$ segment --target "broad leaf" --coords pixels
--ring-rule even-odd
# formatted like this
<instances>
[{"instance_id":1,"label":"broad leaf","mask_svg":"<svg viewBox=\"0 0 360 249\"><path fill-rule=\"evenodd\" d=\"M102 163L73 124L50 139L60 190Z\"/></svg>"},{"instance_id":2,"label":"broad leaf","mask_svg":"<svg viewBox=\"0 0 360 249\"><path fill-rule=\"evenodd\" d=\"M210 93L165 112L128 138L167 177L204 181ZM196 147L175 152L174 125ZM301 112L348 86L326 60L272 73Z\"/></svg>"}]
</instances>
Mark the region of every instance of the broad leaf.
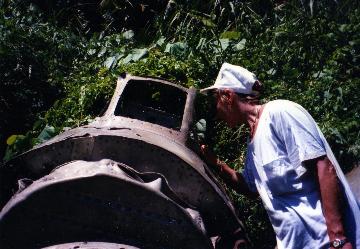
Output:
<instances>
[{"instance_id":1,"label":"broad leaf","mask_svg":"<svg viewBox=\"0 0 360 249\"><path fill-rule=\"evenodd\" d=\"M115 56L110 56L112 57L109 57L105 60L104 65L106 67L109 69L112 68L113 64L114 66L114 63L116 60Z\"/></svg>"},{"instance_id":2,"label":"broad leaf","mask_svg":"<svg viewBox=\"0 0 360 249\"><path fill-rule=\"evenodd\" d=\"M185 53L188 47L186 43L180 42L176 42L178 43L169 43L166 45L165 52L168 53L179 56Z\"/></svg>"},{"instance_id":3,"label":"broad leaf","mask_svg":"<svg viewBox=\"0 0 360 249\"><path fill-rule=\"evenodd\" d=\"M105 61L104 64L105 67L109 69L113 68L117 63L120 58L124 56L123 55L118 53L113 56L108 57Z\"/></svg>"},{"instance_id":4,"label":"broad leaf","mask_svg":"<svg viewBox=\"0 0 360 249\"><path fill-rule=\"evenodd\" d=\"M55 128L53 126L49 126L47 125L42 131L37 138L38 138L40 143L44 142L55 136L56 134Z\"/></svg>"},{"instance_id":5,"label":"broad leaf","mask_svg":"<svg viewBox=\"0 0 360 249\"><path fill-rule=\"evenodd\" d=\"M220 39L220 41L219 39L222 50L226 50L229 46L230 44L230 40L228 39Z\"/></svg>"},{"instance_id":6,"label":"broad leaf","mask_svg":"<svg viewBox=\"0 0 360 249\"><path fill-rule=\"evenodd\" d=\"M221 39L239 39L240 37L240 32L234 31L227 31L223 32L220 36Z\"/></svg>"},{"instance_id":7,"label":"broad leaf","mask_svg":"<svg viewBox=\"0 0 360 249\"><path fill-rule=\"evenodd\" d=\"M121 62L125 64L127 64L131 62L135 62L147 56L149 52L148 53L148 49L144 48L142 49L133 49L131 53L126 56Z\"/></svg>"},{"instance_id":8,"label":"broad leaf","mask_svg":"<svg viewBox=\"0 0 360 249\"><path fill-rule=\"evenodd\" d=\"M127 31L123 32L125 33L122 33L123 38L127 39L128 40L133 38L135 34L134 35L134 31L130 30Z\"/></svg>"},{"instance_id":9,"label":"broad leaf","mask_svg":"<svg viewBox=\"0 0 360 249\"><path fill-rule=\"evenodd\" d=\"M246 43L246 39L243 39L235 45L234 48L236 51L240 51L240 50L244 49Z\"/></svg>"},{"instance_id":10,"label":"broad leaf","mask_svg":"<svg viewBox=\"0 0 360 249\"><path fill-rule=\"evenodd\" d=\"M15 143L16 140L18 135L11 135L6 141L7 145L11 145Z\"/></svg>"}]
</instances>

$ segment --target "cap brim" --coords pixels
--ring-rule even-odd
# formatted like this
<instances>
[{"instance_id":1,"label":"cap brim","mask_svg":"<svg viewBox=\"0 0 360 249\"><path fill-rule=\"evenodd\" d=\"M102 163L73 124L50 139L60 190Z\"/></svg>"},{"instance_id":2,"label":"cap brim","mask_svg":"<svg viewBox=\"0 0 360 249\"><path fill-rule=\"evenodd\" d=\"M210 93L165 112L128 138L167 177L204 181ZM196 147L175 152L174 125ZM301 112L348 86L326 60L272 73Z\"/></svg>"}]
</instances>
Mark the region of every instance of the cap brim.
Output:
<instances>
[{"instance_id":1,"label":"cap brim","mask_svg":"<svg viewBox=\"0 0 360 249\"><path fill-rule=\"evenodd\" d=\"M213 85L214 86L212 86L202 89L201 88L199 92L202 94L206 95L212 90L218 89L217 88L217 87Z\"/></svg>"}]
</instances>

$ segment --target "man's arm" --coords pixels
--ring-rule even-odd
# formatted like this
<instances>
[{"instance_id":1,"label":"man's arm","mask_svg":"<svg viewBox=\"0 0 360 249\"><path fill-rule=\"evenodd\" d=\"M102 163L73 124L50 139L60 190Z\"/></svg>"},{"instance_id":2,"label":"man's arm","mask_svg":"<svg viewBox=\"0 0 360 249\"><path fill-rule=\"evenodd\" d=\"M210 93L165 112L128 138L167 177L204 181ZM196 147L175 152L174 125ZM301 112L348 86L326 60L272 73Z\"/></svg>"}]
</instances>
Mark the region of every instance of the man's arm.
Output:
<instances>
[{"instance_id":1,"label":"man's arm","mask_svg":"<svg viewBox=\"0 0 360 249\"><path fill-rule=\"evenodd\" d=\"M242 175L228 166L226 163L218 159L214 154L210 152L207 146L203 145L201 147L201 151L205 159L206 163L217 170L221 178L223 179L227 186L228 186L235 190L237 193L242 194L250 198L255 198L259 195L258 194L251 191L250 190L247 185Z\"/></svg>"},{"instance_id":2,"label":"man's arm","mask_svg":"<svg viewBox=\"0 0 360 249\"><path fill-rule=\"evenodd\" d=\"M341 208L343 204L343 200L338 179L335 168L327 157L328 156L324 156L311 160L306 163L307 165L312 164L316 164L316 173L318 181L321 198L322 205L327 227L328 234L330 242L336 239L345 239L346 237L342 220L342 215ZM341 248L346 249L352 249L351 243L347 243Z\"/></svg>"}]
</instances>

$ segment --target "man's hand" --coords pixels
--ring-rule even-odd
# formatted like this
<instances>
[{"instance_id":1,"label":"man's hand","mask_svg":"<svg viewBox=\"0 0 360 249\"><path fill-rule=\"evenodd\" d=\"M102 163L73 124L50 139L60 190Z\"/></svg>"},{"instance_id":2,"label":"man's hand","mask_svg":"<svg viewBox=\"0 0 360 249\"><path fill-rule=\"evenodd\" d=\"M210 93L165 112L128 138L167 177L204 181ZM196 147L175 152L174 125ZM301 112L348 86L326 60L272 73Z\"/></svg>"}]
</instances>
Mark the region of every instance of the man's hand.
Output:
<instances>
[{"instance_id":1,"label":"man's hand","mask_svg":"<svg viewBox=\"0 0 360 249\"><path fill-rule=\"evenodd\" d=\"M200 150L206 163L212 166L213 166L217 165L218 159L217 157L207 145L201 145L200 148Z\"/></svg>"},{"instance_id":2,"label":"man's hand","mask_svg":"<svg viewBox=\"0 0 360 249\"><path fill-rule=\"evenodd\" d=\"M235 190L237 193L245 195L250 198L255 198L259 195L256 193L251 192L245 182L245 181L240 173L234 170L230 167L224 162L218 159L216 155L209 149L207 145L201 145L200 150L206 163L211 166L218 170L220 176L228 186Z\"/></svg>"}]
</instances>

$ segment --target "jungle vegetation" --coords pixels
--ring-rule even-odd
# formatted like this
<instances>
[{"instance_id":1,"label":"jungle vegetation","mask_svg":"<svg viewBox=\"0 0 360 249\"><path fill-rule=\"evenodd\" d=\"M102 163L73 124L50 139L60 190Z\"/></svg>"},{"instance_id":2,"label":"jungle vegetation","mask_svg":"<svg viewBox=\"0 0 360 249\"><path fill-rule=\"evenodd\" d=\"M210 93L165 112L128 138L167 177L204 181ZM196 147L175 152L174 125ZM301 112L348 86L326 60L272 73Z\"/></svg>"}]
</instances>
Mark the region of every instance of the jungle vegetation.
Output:
<instances>
[{"instance_id":1,"label":"jungle vegetation","mask_svg":"<svg viewBox=\"0 0 360 249\"><path fill-rule=\"evenodd\" d=\"M292 100L302 105L312 114L330 143L345 173L360 162L360 55L360 16L359 1L341 0L226 0L222 1L148 0L65 0L0 0L0 155L4 162L67 129L88 123L102 111L111 97L119 74L125 71L134 75L162 77L187 87L203 88L212 84L222 63L227 62L244 66L255 73L265 86L264 101L282 98ZM243 165L246 131L242 126L232 130L219 123L213 123L212 137L207 140L221 158L239 171ZM240 213L246 223L251 238L257 248L273 248L275 243L271 228L259 201L249 201L229 191L233 197ZM207 118L206 112L200 105L198 118Z\"/></svg>"}]
</instances>

